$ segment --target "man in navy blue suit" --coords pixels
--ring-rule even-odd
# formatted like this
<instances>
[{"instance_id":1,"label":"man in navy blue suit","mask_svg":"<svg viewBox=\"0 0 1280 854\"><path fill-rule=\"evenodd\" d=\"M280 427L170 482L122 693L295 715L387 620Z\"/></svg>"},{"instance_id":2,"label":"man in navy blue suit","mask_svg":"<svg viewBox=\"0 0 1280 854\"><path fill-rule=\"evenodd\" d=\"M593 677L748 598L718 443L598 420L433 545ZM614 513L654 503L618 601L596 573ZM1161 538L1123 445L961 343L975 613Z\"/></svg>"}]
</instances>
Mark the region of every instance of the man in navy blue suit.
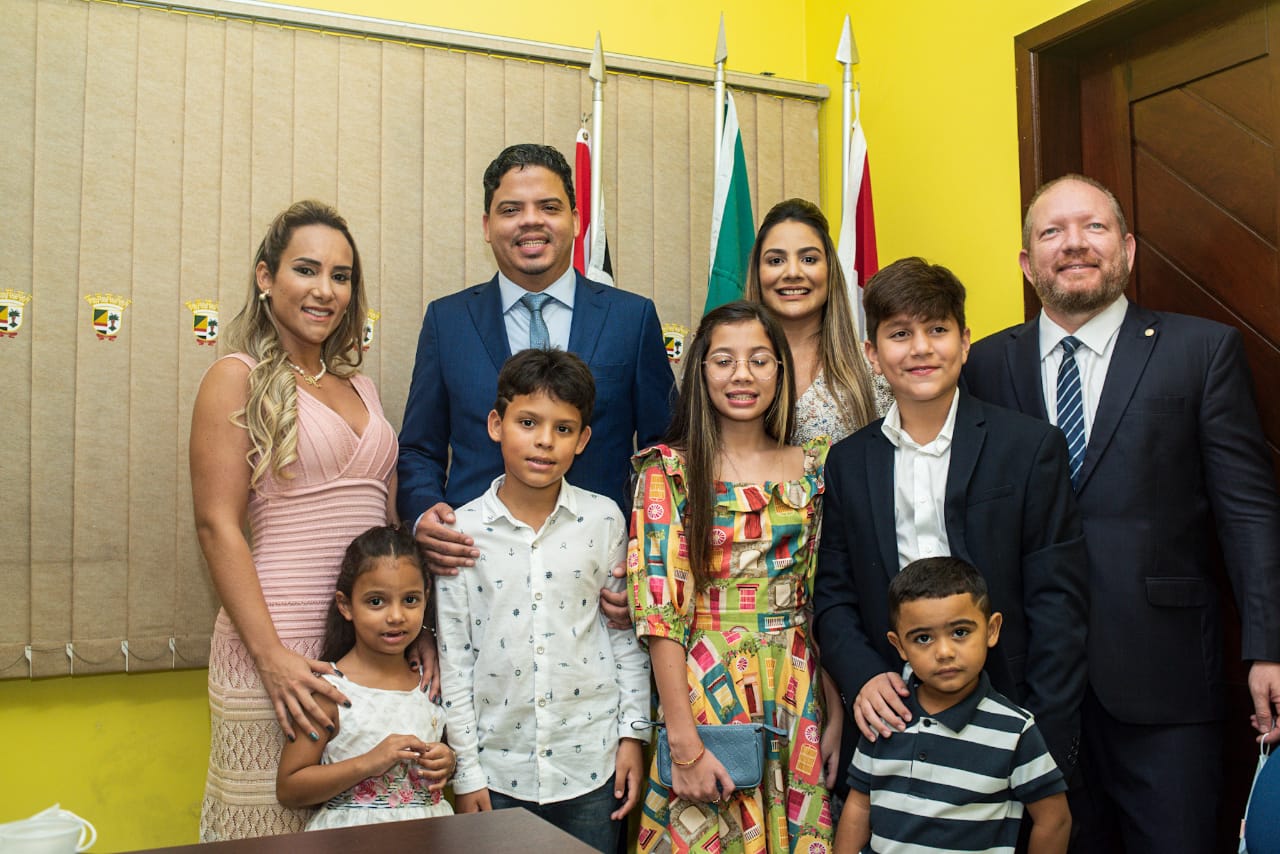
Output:
<instances>
[{"instance_id":1,"label":"man in navy blue suit","mask_svg":"<svg viewBox=\"0 0 1280 854\"><path fill-rule=\"evenodd\" d=\"M499 446L489 438L485 421L496 400L498 371L510 355L531 346L558 347L575 353L588 363L597 385L591 439L566 476L573 485L612 497L623 511L629 511L630 458L637 440L642 448L659 439L669 422L674 385L654 304L649 299L586 279L571 268L573 243L580 227L570 169L563 155L550 145L522 144L508 147L486 168L484 232L499 268L496 277L430 303L423 322L401 435L398 471L398 508L402 519L411 522L433 572L453 574L479 556L470 539L451 529L453 508L480 496L504 469Z\"/></svg>"},{"instance_id":2,"label":"man in navy blue suit","mask_svg":"<svg viewBox=\"0 0 1280 854\"><path fill-rule=\"evenodd\" d=\"M1212 565L1222 557L1240 612L1242 645L1259 733L1270 730L1280 698L1280 514L1270 459L1256 411L1239 331L1204 319L1143 309L1123 296L1137 245L1114 195L1094 180L1070 174L1041 187L1028 208L1019 263L1044 305L1040 316L973 344L963 375L973 396L1057 423L1068 437L1074 486L1089 554L1091 603L1088 631L1088 689L1081 717L1086 791L1074 793L1071 810L1082 832L1072 850L1112 852L1117 831L1127 852L1215 852L1215 805L1222 776L1221 721L1224 712L1220 604Z\"/></svg>"}]
</instances>

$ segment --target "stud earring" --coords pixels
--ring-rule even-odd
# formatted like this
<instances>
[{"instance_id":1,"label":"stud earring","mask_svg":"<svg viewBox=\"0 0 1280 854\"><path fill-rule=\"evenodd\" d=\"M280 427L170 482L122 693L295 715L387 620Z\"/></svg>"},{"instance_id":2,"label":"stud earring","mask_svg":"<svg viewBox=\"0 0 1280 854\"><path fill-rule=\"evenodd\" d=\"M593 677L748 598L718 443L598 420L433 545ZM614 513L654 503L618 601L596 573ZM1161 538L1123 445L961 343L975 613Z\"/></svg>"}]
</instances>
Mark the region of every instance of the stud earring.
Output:
<instances>
[{"instance_id":1,"label":"stud earring","mask_svg":"<svg viewBox=\"0 0 1280 854\"><path fill-rule=\"evenodd\" d=\"M258 297L258 301L265 303L269 299L270 295L270 289L259 292Z\"/></svg>"}]
</instances>

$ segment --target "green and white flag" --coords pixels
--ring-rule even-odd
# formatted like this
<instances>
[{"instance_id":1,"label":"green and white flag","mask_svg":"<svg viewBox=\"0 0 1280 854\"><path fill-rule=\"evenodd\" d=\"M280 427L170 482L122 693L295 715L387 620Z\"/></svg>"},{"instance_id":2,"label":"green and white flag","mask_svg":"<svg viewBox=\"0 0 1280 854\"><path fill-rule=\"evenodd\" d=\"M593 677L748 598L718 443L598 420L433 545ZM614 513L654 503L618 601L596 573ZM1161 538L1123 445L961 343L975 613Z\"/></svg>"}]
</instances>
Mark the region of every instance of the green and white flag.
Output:
<instances>
[{"instance_id":1,"label":"green and white flag","mask_svg":"<svg viewBox=\"0 0 1280 854\"><path fill-rule=\"evenodd\" d=\"M726 112L717 173L715 177L708 288L704 314L719 305L742 298L755 231L742 140L736 109L731 93L726 92Z\"/></svg>"}]
</instances>

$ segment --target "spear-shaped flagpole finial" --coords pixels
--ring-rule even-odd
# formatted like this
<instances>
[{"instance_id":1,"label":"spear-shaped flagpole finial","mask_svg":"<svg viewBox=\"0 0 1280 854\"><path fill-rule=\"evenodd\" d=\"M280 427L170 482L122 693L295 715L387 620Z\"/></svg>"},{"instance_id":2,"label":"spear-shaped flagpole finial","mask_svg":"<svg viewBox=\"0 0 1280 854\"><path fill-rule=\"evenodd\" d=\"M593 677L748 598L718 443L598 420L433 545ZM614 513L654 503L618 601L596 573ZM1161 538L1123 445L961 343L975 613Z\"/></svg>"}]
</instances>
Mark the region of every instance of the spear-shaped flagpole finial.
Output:
<instances>
[{"instance_id":1,"label":"spear-shaped flagpole finial","mask_svg":"<svg viewBox=\"0 0 1280 854\"><path fill-rule=\"evenodd\" d=\"M851 27L850 18L846 13L842 33L836 55L836 61L846 65L860 63L858 51Z\"/></svg>"},{"instance_id":2,"label":"spear-shaped flagpole finial","mask_svg":"<svg viewBox=\"0 0 1280 854\"><path fill-rule=\"evenodd\" d=\"M720 65L726 61L728 56L724 20L724 13L722 12L720 16L718 37L714 61L715 65Z\"/></svg>"},{"instance_id":3,"label":"spear-shaped flagpole finial","mask_svg":"<svg viewBox=\"0 0 1280 854\"><path fill-rule=\"evenodd\" d=\"M592 61L589 68L589 76L591 80L601 83L605 83L605 69L603 57L601 36L599 31L597 31Z\"/></svg>"}]
</instances>

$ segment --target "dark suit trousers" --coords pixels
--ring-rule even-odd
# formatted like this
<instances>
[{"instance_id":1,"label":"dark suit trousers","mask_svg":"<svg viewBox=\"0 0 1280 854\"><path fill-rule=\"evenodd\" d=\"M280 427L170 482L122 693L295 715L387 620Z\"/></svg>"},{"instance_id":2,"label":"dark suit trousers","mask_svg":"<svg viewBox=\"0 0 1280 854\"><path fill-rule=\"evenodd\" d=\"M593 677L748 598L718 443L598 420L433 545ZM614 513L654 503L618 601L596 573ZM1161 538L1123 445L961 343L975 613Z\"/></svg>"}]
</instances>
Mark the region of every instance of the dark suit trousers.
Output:
<instances>
[{"instance_id":1,"label":"dark suit trousers","mask_svg":"<svg viewBox=\"0 0 1280 854\"><path fill-rule=\"evenodd\" d=\"M1218 800L1222 779L1221 724L1147 725L1123 723L1110 715L1089 689L1082 708L1082 726L1084 786L1068 793L1073 822L1071 853L1080 854L1214 854Z\"/></svg>"}]
</instances>

